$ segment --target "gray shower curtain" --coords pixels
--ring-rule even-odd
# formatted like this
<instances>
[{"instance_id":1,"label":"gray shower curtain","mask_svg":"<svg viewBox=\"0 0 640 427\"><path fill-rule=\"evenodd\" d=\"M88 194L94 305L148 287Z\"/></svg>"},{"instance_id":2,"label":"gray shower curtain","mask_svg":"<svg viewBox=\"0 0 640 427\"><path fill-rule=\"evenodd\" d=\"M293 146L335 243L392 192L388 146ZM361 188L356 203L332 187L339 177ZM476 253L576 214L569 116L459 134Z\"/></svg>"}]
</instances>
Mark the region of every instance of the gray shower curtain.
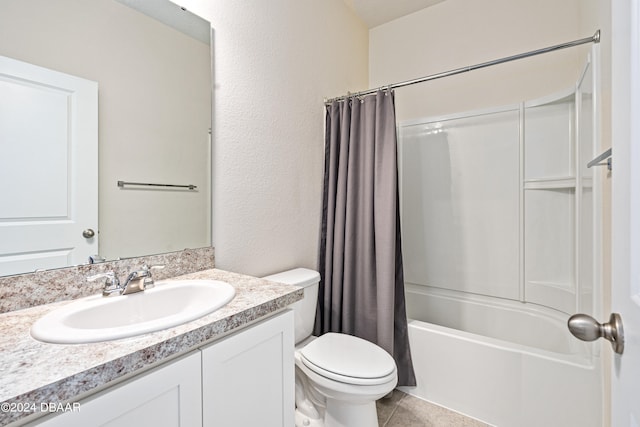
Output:
<instances>
[{"instance_id":1,"label":"gray shower curtain","mask_svg":"<svg viewBox=\"0 0 640 427\"><path fill-rule=\"evenodd\" d=\"M362 99L354 98L341 102L335 101L326 107L325 160L322 223L320 240L319 267L321 278L314 334L319 335L328 332L339 332L354 335L378 344L393 356L398 368L399 385L416 385L409 347L404 292L398 199L396 137L394 93L390 91L380 92Z\"/></svg>"}]
</instances>

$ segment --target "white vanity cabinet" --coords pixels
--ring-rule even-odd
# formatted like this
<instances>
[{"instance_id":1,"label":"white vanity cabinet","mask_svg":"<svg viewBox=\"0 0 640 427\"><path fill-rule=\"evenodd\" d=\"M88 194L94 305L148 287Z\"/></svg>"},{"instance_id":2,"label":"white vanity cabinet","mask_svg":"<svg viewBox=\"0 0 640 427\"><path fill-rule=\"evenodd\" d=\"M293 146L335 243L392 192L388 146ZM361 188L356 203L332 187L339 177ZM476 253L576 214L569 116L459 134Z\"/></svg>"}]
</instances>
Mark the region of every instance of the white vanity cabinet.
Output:
<instances>
[{"instance_id":1,"label":"white vanity cabinet","mask_svg":"<svg viewBox=\"0 0 640 427\"><path fill-rule=\"evenodd\" d=\"M295 379L294 352L293 313L289 311L256 324L242 332L221 339L202 349L203 409L203 427L239 427L246 426L275 427L294 427L294 385Z\"/></svg>"},{"instance_id":2,"label":"white vanity cabinet","mask_svg":"<svg viewBox=\"0 0 640 427\"><path fill-rule=\"evenodd\" d=\"M170 361L79 401L78 410L51 415L34 421L28 426L51 427L77 427L98 426L121 427L141 426L168 427L241 427L245 426L276 427L294 427L294 353L293 312L288 310L253 324L177 359Z\"/></svg>"},{"instance_id":3,"label":"white vanity cabinet","mask_svg":"<svg viewBox=\"0 0 640 427\"><path fill-rule=\"evenodd\" d=\"M99 426L119 427L144 426L164 427L187 426L199 426L202 422L201 375L201 353L197 350L176 360L164 364L82 400L77 410L58 414L37 421L29 425L44 427L76 427Z\"/></svg>"}]
</instances>

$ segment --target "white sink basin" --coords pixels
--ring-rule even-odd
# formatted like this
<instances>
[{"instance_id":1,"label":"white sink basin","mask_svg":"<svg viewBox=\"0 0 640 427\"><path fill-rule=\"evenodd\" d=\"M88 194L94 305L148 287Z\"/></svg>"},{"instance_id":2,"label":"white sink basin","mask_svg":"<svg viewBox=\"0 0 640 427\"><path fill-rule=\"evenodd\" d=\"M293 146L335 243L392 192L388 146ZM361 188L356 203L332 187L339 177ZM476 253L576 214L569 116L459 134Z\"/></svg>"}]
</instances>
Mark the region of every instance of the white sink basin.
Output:
<instances>
[{"instance_id":1,"label":"white sink basin","mask_svg":"<svg viewBox=\"0 0 640 427\"><path fill-rule=\"evenodd\" d=\"M225 282L212 280L178 280L174 281L157 281L155 287L134 294L104 297L100 295L83 298L50 312L32 324L31 335L38 340L51 343L73 344L105 341L134 336L176 326L196 319L212 312L228 303L235 296L235 288Z\"/></svg>"}]
</instances>

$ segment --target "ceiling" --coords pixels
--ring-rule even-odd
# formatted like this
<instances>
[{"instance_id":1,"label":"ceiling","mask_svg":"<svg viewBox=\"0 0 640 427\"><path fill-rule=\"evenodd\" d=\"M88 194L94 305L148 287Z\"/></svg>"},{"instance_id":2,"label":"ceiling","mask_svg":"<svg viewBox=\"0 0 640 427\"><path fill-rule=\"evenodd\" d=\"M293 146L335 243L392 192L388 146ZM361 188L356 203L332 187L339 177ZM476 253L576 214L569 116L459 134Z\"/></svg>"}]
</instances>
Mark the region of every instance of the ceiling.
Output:
<instances>
[{"instance_id":1,"label":"ceiling","mask_svg":"<svg viewBox=\"0 0 640 427\"><path fill-rule=\"evenodd\" d=\"M390 21L444 1L445 0L343 0L362 20L366 24L369 29Z\"/></svg>"}]
</instances>

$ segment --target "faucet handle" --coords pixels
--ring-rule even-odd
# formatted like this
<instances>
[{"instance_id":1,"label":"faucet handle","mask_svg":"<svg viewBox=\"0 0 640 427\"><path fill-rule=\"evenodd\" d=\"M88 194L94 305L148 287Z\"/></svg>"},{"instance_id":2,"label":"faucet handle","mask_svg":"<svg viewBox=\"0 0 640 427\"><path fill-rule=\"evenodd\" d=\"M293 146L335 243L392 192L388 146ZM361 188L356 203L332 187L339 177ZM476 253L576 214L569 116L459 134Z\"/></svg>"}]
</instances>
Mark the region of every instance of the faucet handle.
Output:
<instances>
[{"instance_id":1,"label":"faucet handle","mask_svg":"<svg viewBox=\"0 0 640 427\"><path fill-rule=\"evenodd\" d=\"M144 288L150 287L149 288L154 286L154 279L153 281L151 270L163 269L166 266L163 264L158 264L156 265L150 265L152 266L143 265L142 270L142 271L146 272L146 274L143 282Z\"/></svg>"},{"instance_id":2,"label":"faucet handle","mask_svg":"<svg viewBox=\"0 0 640 427\"><path fill-rule=\"evenodd\" d=\"M87 277L87 281L91 282L97 280L101 278L106 278L103 291L103 295L106 296L110 295L113 293L121 291L121 287L120 282L118 278L113 271L108 272L100 273L93 275Z\"/></svg>"}]
</instances>

